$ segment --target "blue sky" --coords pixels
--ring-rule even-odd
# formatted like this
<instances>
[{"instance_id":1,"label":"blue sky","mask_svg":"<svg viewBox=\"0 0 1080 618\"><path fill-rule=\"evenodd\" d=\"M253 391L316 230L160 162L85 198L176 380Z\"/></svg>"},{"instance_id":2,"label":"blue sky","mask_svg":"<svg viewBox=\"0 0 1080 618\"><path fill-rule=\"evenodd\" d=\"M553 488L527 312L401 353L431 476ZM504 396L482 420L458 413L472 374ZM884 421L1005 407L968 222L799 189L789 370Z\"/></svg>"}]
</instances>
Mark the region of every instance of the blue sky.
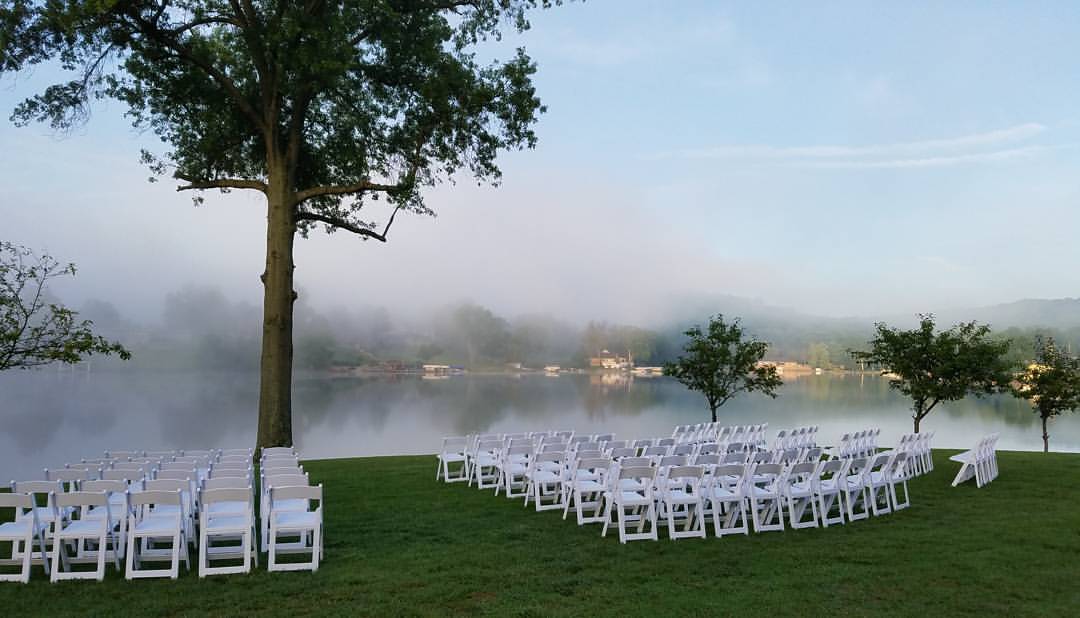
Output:
<instances>
[{"instance_id":1,"label":"blue sky","mask_svg":"<svg viewBox=\"0 0 1080 618\"><path fill-rule=\"evenodd\" d=\"M1039 297L1080 296L1080 202L1080 5L1073 3L745 3L590 0L535 14L530 32L509 35L485 55L523 44L539 64L538 89L549 110L538 125L539 148L503 157L504 182L497 190L465 182L432 191L428 200L440 216L399 220L387 245L363 242L342 233L299 241L297 280L312 303L328 305L373 304L412 308L468 298L510 314L544 310L577 319L601 318L646 322L660 320L688 297L730 293L824 315L913 313ZM258 302L264 216L255 197L211 195L200 209L165 183L147 184L136 153L151 140L130 130L116 102L97 108L89 126L60 141L43 128L0 125L3 236L78 262L83 271L66 292L74 299L118 297L137 312L152 314L163 294L188 284L214 283L235 298ZM0 82L3 115L50 76L43 72Z\"/></svg>"}]
</instances>

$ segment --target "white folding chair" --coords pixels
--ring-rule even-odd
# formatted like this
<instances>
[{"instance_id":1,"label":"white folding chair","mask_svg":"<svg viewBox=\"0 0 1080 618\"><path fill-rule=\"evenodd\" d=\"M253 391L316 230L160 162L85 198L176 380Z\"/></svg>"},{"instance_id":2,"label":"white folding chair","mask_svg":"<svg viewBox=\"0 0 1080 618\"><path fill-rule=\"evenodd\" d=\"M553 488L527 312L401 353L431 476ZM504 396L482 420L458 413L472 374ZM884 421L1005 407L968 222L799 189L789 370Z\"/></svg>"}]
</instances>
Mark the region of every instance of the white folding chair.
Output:
<instances>
[{"instance_id":1,"label":"white folding chair","mask_svg":"<svg viewBox=\"0 0 1080 618\"><path fill-rule=\"evenodd\" d=\"M612 511L614 511L620 542L624 544L633 540L658 540L656 509L653 492L656 474L656 469L650 466L636 466L624 467L620 466L617 475L618 482L613 484L604 496L605 508L602 536L605 536L611 521ZM628 532L627 524L637 520L636 532ZM624 488L629 485L638 487L637 491Z\"/></svg>"},{"instance_id":2,"label":"white folding chair","mask_svg":"<svg viewBox=\"0 0 1080 618\"><path fill-rule=\"evenodd\" d=\"M307 510L308 504L306 500L291 500L279 499L279 503L273 504L270 498L270 489L275 486L310 486L309 476L305 473L289 472L288 473L268 474L263 476L260 480L260 513L268 513L272 510L278 512ZM260 549L267 552L269 529L269 518L261 517ZM235 503L231 505L222 503L214 508L220 513L228 509L236 510L242 505ZM209 486L213 488L237 487L242 485L228 485L217 479L218 485ZM241 479L228 479L237 484ZM211 484L216 479L211 479L206 482Z\"/></svg>"},{"instance_id":3,"label":"white folding chair","mask_svg":"<svg viewBox=\"0 0 1080 618\"><path fill-rule=\"evenodd\" d=\"M468 481L466 459L467 461L468 437L444 437L437 458L437 465L436 480L440 480L440 474L446 483ZM460 467L456 474L451 473L451 464L455 464Z\"/></svg>"},{"instance_id":4,"label":"white folding chair","mask_svg":"<svg viewBox=\"0 0 1080 618\"><path fill-rule=\"evenodd\" d=\"M74 516L68 521L61 519L55 523L52 538L52 551L50 580L53 582L72 579L92 579L103 580L105 575L107 551L102 551L111 545L115 547L116 540L110 524L113 519L107 495L103 492L75 492L55 494L53 500L58 510L70 509ZM92 571L72 571L70 565L92 560L68 555L67 548L70 543L77 545L87 540L93 541L101 551L97 551L92 561L96 563L96 569ZM105 517L88 518L84 516L90 509L95 507L105 509ZM117 552L113 552L113 563L116 569L121 569Z\"/></svg>"},{"instance_id":5,"label":"white folding chair","mask_svg":"<svg viewBox=\"0 0 1080 618\"><path fill-rule=\"evenodd\" d=\"M866 471L869 465L868 459L864 457L858 457L849 459L845 477L840 482L848 523L868 518L870 513L866 476ZM856 511L856 506L862 504L862 511Z\"/></svg>"},{"instance_id":6,"label":"white folding chair","mask_svg":"<svg viewBox=\"0 0 1080 618\"><path fill-rule=\"evenodd\" d=\"M317 486L287 486L271 487L269 501L272 506L269 515L268 571L282 571L305 570L317 571L320 560L324 553L323 528L323 488L321 484ZM311 553L311 562L297 563L278 563L278 554ZM303 510L276 510L273 505L286 503L301 500L306 506ZM279 538L296 536L301 540L295 543L281 544ZM313 510L310 505L313 501L319 503Z\"/></svg>"},{"instance_id":7,"label":"white folding chair","mask_svg":"<svg viewBox=\"0 0 1080 618\"><path fill-rule=\"evenodd\" d=\"M814 487L819 467L817 463L797 463L788 467L783 476L782 487L791 529L800 529L818 527L818 507L815 498ZM808 521L804 520L808 507L812 518Z\"/></svg>"},{"instance_id":8,"label":"white folding chair","mask_svg":"<svg viewBox=\"0 0 1080 618\"><path fill-rule=\"evenodd\" d=\"M108 496L109 508L92 507L83 513L83 519L109 518L109 525L113 535L113 545L105 548L97 547L91 548L85 539L77 545L77 557L82 560L89 560L96 559L96 552L104 550L109 554L106 558L123 560L127 537L127 514L129 510L128 492L129 486L127 482L122 480L90 480L82 482L82 490L89 492L103 492Z\"/></svg>"},{"instance_id":9,"label":"white folding chair","mask_svg":"<svg viewBox=\"0 0 1080 618\"><path fill-rule=\"evenodd\" d=\"M179 562L182 557L186 570L191 570L184 510L183 490L178 488L172 491L162 490L147 490L130 493L131 511L128 517L128 537L125 579L167 577L175 579L179 576ZM143 569L142 562L160 562L168 560L170 567L163 569ZM167 540L171 546L166 549L152 546ZM155 481L162 485L170 481Z\"/></svg>"},{"instance_id":10,"label":"white folding chair","mask_svg":"<svg viewBox=\"0 0 1080 618\"><path fill-rule=\"evenodd\" d=\"M712 516L715 537L721 537L728 534L749 534L746 491L746 474L749 468L744 464L721 464L713 467L710 475L705 482L704 496L706 512Z\"/></svg>"},{"instance_id":11,"label":"white folding chair","mask_svg":"<svg viewBox=\"0 0 1080 618\"><path fill-rule=\"evenodd\" d=\"M568 482L564 484L563 514L565 520L570 510L575 510L577 522L579 526L589 523L598 523L603 520L601 509L602 498L606 485L606 474L612 462L606 457L580 458L572 470ZM585 515L586 509L592 509L592 515Z\"/></svg>"},{"instance_id":12,"label":"white folding chair","mask_svg":"<svg viewBox=\"0 0 1080 618\"><path fill-rule=\"evenodd\" d=\"M818 503L821 522L824 527L834 524L845 524L844 505L841 497L844 484L846 483L849 460L843 459L834 459L821 463L813 481L813 490ZM834 504L836 508L836 515L831 515Z\"/></svg>"},{"instance_id":13,"label":"white folding chair","mask_svg":"<svg viewBox=\"0 0 1080 618\"><path fill-rule=\"evenodd\" d=\"M534 500L535 511L562 509L563 505L566 455L565 452L536 453L531 459L526 478L527 484L524 504L527 508L530 498Z\"/></svg>"},{"instance_id":14,"label":"white folding chair","mask_svg":"<svg viewBox=\"0 0 1080 618\"><path fill-rule=\"evenodd\" d=\"M782 465L769 463L750 464L750 470L747 474L747 492L750 504L751 514L755 532L778 531L784 531L784 519L781 478L784 469ZM770 523L774 518L776 523Z\"/></svg>"},{"instance_id":15,"label":"white folding chair","mask_svg":"<svg viewBox=\"0 0 1080 618\"><path fill-rule=\"evenodd\" d=\"M29 583L35 545L40 549L41 561L47 576L50 572L46 550L47 545L46 538L50 526L50 522L42 522L38 517L38 508L35 504L33 495L16 493L0 493L0 509L13 509L14 515L13 520L0 524L0 541L11 542L11 559L0 559L0 564L9 565L21 565L21 571L17 574L0 574L0 581L18 581L24 583Z\"/></svg>"},{"instance_id":16,"label":"white folding chair","mask_svg":"<svg viewBox=\"0 0 1080 618\"><path fill-rule=\"evenodd\" d=\"M254 543L254 508L251 487L239 488L205 490L201 492L200 503L203 507L200 512L199 569L199 577L218 574L245 573L250 572L253 556L256 567L258 563L258 555ZM222 516L210 515L216 503L247 503L243 513L230 513ZM213 567L212 561L222 559L242 559L242 565ZM225 542L231 541L239 536L239 544L213 545L214 541Z\"/></svg>"},{"instance_id":17,"label":"white folding chair","mask_svg":"<svg viewBox=\"0 0 1080 618\"><path fill-rule=\"evenodd\" d=\"M706 533L703 515L704 508L703 504L702 483L704 476L704 468L700 466L676 465L668 470L663 481L659 483L660 491L660 514L667 519L669 538L673 540L694 537L706 538ZM676 519L683 520L683 530L676 530Z\"/></svg>"},{"instance_id":18,"label":"white folding chair","mask_svg":"<svg viewBox=\"0 0 1080 618\"><path fill-rule=\"evenodd\" d=\"M872 457L864 475L872 513L876 516L892 513L890 490L890 472L896 453L892 454L879 454Z\"/></svg>"}]
</instances>

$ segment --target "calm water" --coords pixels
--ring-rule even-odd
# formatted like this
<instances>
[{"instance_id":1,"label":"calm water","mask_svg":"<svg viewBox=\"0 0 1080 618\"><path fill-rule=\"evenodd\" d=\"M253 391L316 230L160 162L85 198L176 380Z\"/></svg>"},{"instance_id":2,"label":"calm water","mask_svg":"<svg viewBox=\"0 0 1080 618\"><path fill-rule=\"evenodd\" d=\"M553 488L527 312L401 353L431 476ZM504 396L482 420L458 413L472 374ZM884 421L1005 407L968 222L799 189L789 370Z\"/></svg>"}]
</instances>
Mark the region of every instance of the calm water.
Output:
<instances>
[{"instance_id":1,"label":"calm water","mask_svg":"<svg viewBox=\"0 0 1080 618\"><path fill-rule=\"evenodd\" d=\"M610 430L625 438L669 435L674 425L709 420L702 398L667 378L603 379L599 376L563 375L556 377L498 375L426 379L416 376L298 379L294 392L294 428L298 447L310 458L434 452L442 435L548 429L573 429L591 434ZM0 377L0 479L22 477L84 457L99 456L105 449L161 449L252 446L256 424L257 376L249 374L50 372L8 372ZM824 441L835 441L843 432L871 426L881 427L885 445L912 428L906 400L889 390L885 381L873 376L808 376L787 382L776 400L754 395L735 400L721 409L721 421L733 424L769 421L771 431L806 424L819 424ZM985 399L971 399L937 408L924 423L924 429L937 431L935 447L968 447L978 436L995 431L1002 433L1001 449L1041 450L1039 420L1024 403L1006 396ZM1059 420L1051 426L1051 448L1063 451L1080 451L1080 414Z\"/></svg>"}]
</instances>

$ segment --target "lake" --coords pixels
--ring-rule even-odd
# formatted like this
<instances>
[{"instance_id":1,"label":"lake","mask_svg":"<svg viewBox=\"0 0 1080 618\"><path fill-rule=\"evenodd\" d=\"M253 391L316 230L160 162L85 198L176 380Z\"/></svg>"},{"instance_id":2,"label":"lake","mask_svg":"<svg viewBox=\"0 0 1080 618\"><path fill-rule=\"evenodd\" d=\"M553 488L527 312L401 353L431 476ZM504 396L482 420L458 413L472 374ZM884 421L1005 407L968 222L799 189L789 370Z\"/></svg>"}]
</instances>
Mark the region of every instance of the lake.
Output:
<instances>
[{"instance_id":1,"label":"lake","mask_svg":"<svg viewBox=\"0 0 1080 618\"><path fill-rule=\"evenodd\" d=\"M426 453L434 452L442 435L572 428L587 433L613 432L625 438L669 436L674 425L708 421L703 398L668 378L630 378L614 375L522 375L466 375L435 379L404 375L353 378L299 377L294 388L294 432L298 447L307 458ZM109 371L88 372L80 368L6 372L0 378L0 474L0 478L28 478L42 469L101 455L104 450L239 447L253 445L257 418L257 376L249 373L206 374ZM770 423L770 435L781 429L810 424L820 425L822 441L835 441L843 432L880 426L884 445L912 429L907 400L889 389L884 378L858 375L811 375L788 380L775 400L755 394L732 400L719 411L724 424ZM936 431L935 448L967 448L981 435L999 431L1001 449L1042 450L1038 418L1025 403L1006 395L982 399L971 398L936 408L924 422L923 431ZM1080 414L1051 422L1051 449L1080 452Z\"/></svg>"}]
</instances>

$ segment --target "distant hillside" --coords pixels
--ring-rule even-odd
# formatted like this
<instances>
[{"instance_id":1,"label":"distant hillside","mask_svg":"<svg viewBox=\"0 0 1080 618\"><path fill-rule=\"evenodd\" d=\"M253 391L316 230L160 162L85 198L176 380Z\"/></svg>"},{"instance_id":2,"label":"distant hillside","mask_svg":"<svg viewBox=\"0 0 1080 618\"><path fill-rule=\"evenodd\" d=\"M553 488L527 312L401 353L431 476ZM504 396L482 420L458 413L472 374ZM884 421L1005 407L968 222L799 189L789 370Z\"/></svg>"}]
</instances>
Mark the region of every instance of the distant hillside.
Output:
<instances>
[{"instance_id":1,"label":"distant hillside","mask_svg":"<svg viewBox=\"0 0 1080 618\"><path fill-rule=\"evenodd\" d=\"M1066 330L1080 327L1080 298L1062 298L1060 299L1026 299L1010 303L972 309L966 319L989 323L996 328L1016 327L1021 328L1042 327Z\"/></svg>"}]
</instances>

